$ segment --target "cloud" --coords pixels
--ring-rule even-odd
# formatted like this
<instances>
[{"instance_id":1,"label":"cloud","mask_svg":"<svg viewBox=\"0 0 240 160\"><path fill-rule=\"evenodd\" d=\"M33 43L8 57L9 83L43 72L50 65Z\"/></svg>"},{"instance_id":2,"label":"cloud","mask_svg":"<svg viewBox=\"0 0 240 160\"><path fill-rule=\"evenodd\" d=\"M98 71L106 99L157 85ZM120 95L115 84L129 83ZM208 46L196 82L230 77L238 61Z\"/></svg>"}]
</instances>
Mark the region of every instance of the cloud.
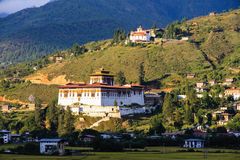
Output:
<instances>
[{"instance_id":1,"label":"cloud","mask_svg":"<svg viewBox=\"0 0 240 160\"><path fill-rule=\"evenodd\" d=\"M0 0L0 13L7 13L9 14L14 13L23 9L28 8L35 7L39 7L47 3L52 0Z\"/></svg>"}]
</instances>

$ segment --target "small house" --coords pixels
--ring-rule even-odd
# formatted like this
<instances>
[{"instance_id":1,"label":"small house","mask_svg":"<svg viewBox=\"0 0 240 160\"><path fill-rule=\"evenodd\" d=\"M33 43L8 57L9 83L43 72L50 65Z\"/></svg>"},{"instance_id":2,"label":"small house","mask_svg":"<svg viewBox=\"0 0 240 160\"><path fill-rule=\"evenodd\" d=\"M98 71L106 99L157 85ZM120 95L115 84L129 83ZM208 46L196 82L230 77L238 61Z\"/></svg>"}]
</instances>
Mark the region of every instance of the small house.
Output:
<instances>
[{"instance_id":1,"label":"small house","mask_svg":"<svg viewBox=\"0 0 240 160\"><path fill-rule=\"evenodd\" d=\"M11 108L9 105L2 105L1 109L2 107L1 111L4 112L9 112Z\"/></svg>"},{"instance_id":2,"label":"small house","mask_svg":"<svg viewBox=\"0 0 240 160\"><path fill-rule=\"evenodd\" d=\"M82 141L86 143L93 142L96 138L96 136L92 135L83 135L81 138Z\"/></svg>"},{"instance_id":3,"label":"small house","mask_svg":"<svg viewBox=\"0 0 240 160\"><path fill-rule=\"evenodd\" d=\"M196 83L196 85L197 88L202 88L206 86L206 83L204 82L200 82Z\"/></svg>"},{"instance_id":4,"label":"small house","mask_svg":"<svg viewBox=\"0 0 240 160\"><path fill-rule=\"evenodd\" d=\"M42 139L38 142L40 142L40 153L43 154L53 155L54 154L64 155L65 153L64 147L65 145L65 141L62 139L56 138L58 139Z\"/></svg>"},{"instance_id":5,"label":"small house","mask_svg":"<svg viewBox=\"0 0 240 160\"><path fill-rule=\"evenodd\" d=\"M163 100L161 96L161 95L153 93L146 93L144 96L144 100L146 105L157 105L161 104Z\"/></svg>"},{"instance_id":6,"label":"small house","mask_svg":"<svg viewBox=\"0 0 240 160\"><path fill-rule=\"evenodd\" d=\"M208 83L211 85L209 86L213 86L217 83L216 82L215 80L210 80Z\"/></svg>"},{"instance_id":7,"label":"small house","mask_svg":"<svg viewBox=\"0 0 240 160\"><path fill-rule=\"evenodd\" d=\"M233 84L234 80L234 78L226 78L223 84L224 85L228 86Z\"/></svg>"},{"instance_id":8,"label":"small house","mask_svg":"<svg viewBox=\"0 0 240 160\"><path fill-rule=\"evenodd\" d=\"M187 79L191 79L195 78L195 74L187 74Z\"/></svg>"},{"instance_id":9,"label":"small house","mask_svg":"<svg viewBox=\"0 0 240 160\"><path fill-rule=\"evenodd\" d=\"M188 148L204 148L204 140L200 139L186 139L183 147Z\"/></svg>"},{"instance_id":10,"label":"small house","mask_svg":"<svg viewBox=\"0 0 240 160\"><path fill-rule=\"evenodd\" d=\"M10 142L11 140L11 138L10 131L6 130L0 130L0 144L1 142L1 141L5 144Z\"/></svg>"},{"instance_id":11,"label":"small house","mask_svg":"<svg viewBox=\"0 0 240 160\"><path fill-rule=\"evenodd\" d=\"M209 16L214 16L218 13L214 12L211 12L210 11Z\"/></svg>"}]
</instances>

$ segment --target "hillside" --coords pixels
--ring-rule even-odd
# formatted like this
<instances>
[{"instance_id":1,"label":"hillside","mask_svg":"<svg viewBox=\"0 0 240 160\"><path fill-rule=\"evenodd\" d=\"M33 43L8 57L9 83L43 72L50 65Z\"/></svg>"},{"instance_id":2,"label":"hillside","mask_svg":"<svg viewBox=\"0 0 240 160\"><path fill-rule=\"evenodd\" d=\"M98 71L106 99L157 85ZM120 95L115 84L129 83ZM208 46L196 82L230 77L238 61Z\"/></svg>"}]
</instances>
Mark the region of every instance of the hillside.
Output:
<instances>
[{"instance_id":1,"label":"hillside","mask_svg":"<svg viewBox=\"0 0 240 160\"><path fill-rule=\"evenodd\" d=\"M230 12L216 15L196 18L179 24L179 28L189 28L191 34L189 41L173 41L167 42L162 45L158 44L147 44L132 46L121 44L113 45L110 40L87 43L85 46L89 51L81 55L77 56L72 55L71 49L59 52L54 55L62 55L64 59L61 63L51 63L44 67L25 77L26 80L29 80L37 84L22 84L6 92L1 92L1 94L24 101L32 94L40 97L47 102L53 97L55 97L57 92L57 87L53 84L64 84L68 82L79 82L83 81L88 82L88 77L90 73L102 66L115 74L121 70L125 73L128 82L138 82L138 69L140 64L143 63L145 72L145 80L148 85L155 84L155 88L175 87L180 83L186 79L186 73L196 73L197 76L194 82L205 78L210 79L215 79L221 82L225 77L239 77L240 55L240 35L239 31L240 25L240 10L235 10ZM170 75L168 78L165 74ZM19 70L17 74L21 74ZM52 54L48 59L53 56Z\"/></svg>"},{"instance_id":2,"label":"hillside","mask_svg":"<svg viewBox=\"0 0 240 160\"><path fill-rule=\"evenodd\" d=\"M90 41L110 38L116 28L123 28L128 31L141 24L145 27L151 27L154 23L162 27L175 20L180 20L184 17L190 18L201 15L205 15L212 11L220 12L232 8L237 8L240 4L238 0L221 0L220 4L218 0L205 0L201 1L183 0L166 1L162 0L148 0L147 3L143 0L62 0L58 0L41 7L37 8L26 9L16 13L0 19L0 63L7 64L11 62L26 61L26 60L35 59L52 52L56 50L67 48L76 43L80 43L82 44Z\"/></svg>"}]
</instances>

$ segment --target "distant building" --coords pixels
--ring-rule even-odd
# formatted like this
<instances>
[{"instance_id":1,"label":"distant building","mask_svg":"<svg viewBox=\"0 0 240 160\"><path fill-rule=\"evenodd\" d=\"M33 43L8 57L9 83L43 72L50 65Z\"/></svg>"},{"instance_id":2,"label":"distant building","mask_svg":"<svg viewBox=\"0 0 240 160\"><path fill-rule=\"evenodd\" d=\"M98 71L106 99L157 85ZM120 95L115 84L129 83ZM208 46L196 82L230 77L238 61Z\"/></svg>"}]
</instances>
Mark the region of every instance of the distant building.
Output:
<instances>
[{"instance_id":1,"label":"distant building","mask_svg":"<svg viewBox=\"0 0 240 160\"><path fill-rule=\"evenodd\" d=\"M1 138L4 144L5 144L10 142L11 140L11 136L10 131L6 130L0 130L0 140Z\"/></svg>"},{"instance_id":2,"label":"distant building","mask_svg":"<svg viewBox=\"0 0 240 160\"><path fill-rule=\"evenodd\" d=\"M187 74L187 79L191 79L195 78L196 75L194 74Z\"/></svg>"},{"instance_id":3,"label":"distant building","mask_svg":"<svg viewBox=\"0 0 240 160\"><path fill-rule=\"evenodd\" d=\"M184 41L188 41L189 39L189 37L182 37L181 40Z\"/></svg>"},{"instance_id":4,"label":"distant building","mask_svg":"<svg viewBox=\"0 0 240 160\"><path fill-rule=\"evenodd\" d=\"M188 148L204 148L204 140L200 139L186 139L183 147Z\"/></svg>"},{"instance_id":5,"label":"distant building","mask_svg":"<svg viewBox=\"0 0 240 160\"><path fill-rule=\"evenodd\" d=\"M84 135L82 136L81 137L81 141L85 142L86 143L93 142L96 138L96 136L92 135Z\"/></svg>"},{"instance_id":6,"label":"distant building","mask_svg":"<svg viewBox=\"0 0 240 160\"><path fill-rule=\"evenodd\" d=\"M150 42L151 34L150 30L145 30L141 27L143 26L141 26L137 28L137 31L131 31L130 36L130 41L135 43L136 42Z\"/></svg>"},{"instance_id":7,"label":"distant building","mask_svg":"<svg viewBox=\"0 0 240 160\"><path fill-rule=\"evenodd\" d=\"M207 87L206 89L207 83L205 82L199 82L197 83L196 84L196 89L195 87L196 91L196 92L201 93L205 91L207 91Z\"/></svg>"},{"instance_id":8,"label":"distant building","mask_svg":"<svg viewBox=\"0 0 240 160\"><path fill-rule=\"evenodd\" d=\"M204 82L198 82L197 84L196 82L196 87L199 88L201 88L206 86L206 83Z\"/></svg>"},{"instance_id":9,"label":"distant building","mask_svg":"<svg viewBox=\"0 0 240 160\"><path fill-rule=\"evenodd\" d=\"M42 154L46 154L50 155L58 153L60 155L64 155L65 153L64 147L65 145L65 141L62 139L42 139L38 142L40 142L40 153Z\"/></svg>"},{"instance_id":10,"label":"distant building","mask_svg":"<svg viewBox=\"0 0 240 160\"><path fill-rule=\"evenodd\" d=\"M240 111L240 103L236 104L236 110L239 111Z\"/></svg>"},{"instance_id":11,"label":"distant building","mask_svg":"<svg viewBox=\"0 0 240 160\"><path fill-rule=\"evenodd\" d=\"M161 96L161 95L153 93L148 93L144 95L144 101L146 105L151 105L149 106L157 105L161 104L163 100Z\"/></svg>"},{"instance_id":12,"label":"distant building","mask_svg":"<svg viewBox=\"0 0 240 160\"><path fill-rule=\"evenodd\" d=\"M3 112L9 112L11 108L9 105L2 105L1 110Z\"/></svg>"},{"instance_id":13,"label":"distant building","mask_svg":"<svg viewBox=\"0 0 240 160\"><path fill-rule=\"evenodd\" d=\"M216 83L216 81L214 80L210 80L208 83L212 86L214 86Z\"/></svg>"},{"instance_id":14,"label":"distant building","mask_svg":"<svg viewBox=\"0 0 240 160\"><path fill-rule=\"evenodd\" d=\"M228 124L227 123L228 121L232 119L234 115L230 113L229 113L225 110L226 111L220 110L218 111L217 111L212 114L213 118L217 121L217 124L222 125Z\"/></svg>"},{"instance_id":15,"label":"distant building","mask_svg":"<svg viewBox=\"0 0 240 160\"><path fill-rule=\"evenodd\" d=\"M226 78L223 84L224 85L228 86L233 84L234 80L234 78Z\"/></svg>"},{"instance_id":16,"label":"distant building","mask_svg":"<svg viewBox=\"0 0 240 160\"><path fill-rule=\"evenodd\" d=\"M210 11L209 16L214 16L218 13L214 12L211 12Z\"/></svg>"},{"instance_id":17,"label":"distant building","mask_svg":"<svg viewBox=\"0 0 240 160\"><path fill-rule=\"evenodd\" d=\"M240 88L232 88L230 89L226 89L225 92L224 91L226 97L231 96L232 96L234 100L236 100L240 99Z\"/></svg>"}]
</instances>

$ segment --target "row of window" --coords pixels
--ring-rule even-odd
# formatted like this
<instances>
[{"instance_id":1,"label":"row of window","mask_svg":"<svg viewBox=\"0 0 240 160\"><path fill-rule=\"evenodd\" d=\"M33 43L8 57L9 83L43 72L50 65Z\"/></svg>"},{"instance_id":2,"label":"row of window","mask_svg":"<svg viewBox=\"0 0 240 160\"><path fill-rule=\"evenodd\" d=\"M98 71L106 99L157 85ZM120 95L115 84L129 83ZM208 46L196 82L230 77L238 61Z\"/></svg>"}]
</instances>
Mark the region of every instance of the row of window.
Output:
<instances>
[{"instance_id":1,"label":"row of window","mask_svg":"<svg viewBox=\"0 0 240 160\"><path fill-rule=\"evenodd\" d=\"M109 92L105 92L101 93L79 93L78 92L77 97L96 97L100 96L100 95L104 97L105 96L110 97L108 96L117 97L131 97L131 96L130 92L121 92L117 93ZM70 94L66 93L60 93L60 97L74 97L77 95L73 92L68 93ZM136 92L135 90L133 93L133 95L139 94L140 95L143 93L140 91Z\"/></svg>"}]
</instances>

